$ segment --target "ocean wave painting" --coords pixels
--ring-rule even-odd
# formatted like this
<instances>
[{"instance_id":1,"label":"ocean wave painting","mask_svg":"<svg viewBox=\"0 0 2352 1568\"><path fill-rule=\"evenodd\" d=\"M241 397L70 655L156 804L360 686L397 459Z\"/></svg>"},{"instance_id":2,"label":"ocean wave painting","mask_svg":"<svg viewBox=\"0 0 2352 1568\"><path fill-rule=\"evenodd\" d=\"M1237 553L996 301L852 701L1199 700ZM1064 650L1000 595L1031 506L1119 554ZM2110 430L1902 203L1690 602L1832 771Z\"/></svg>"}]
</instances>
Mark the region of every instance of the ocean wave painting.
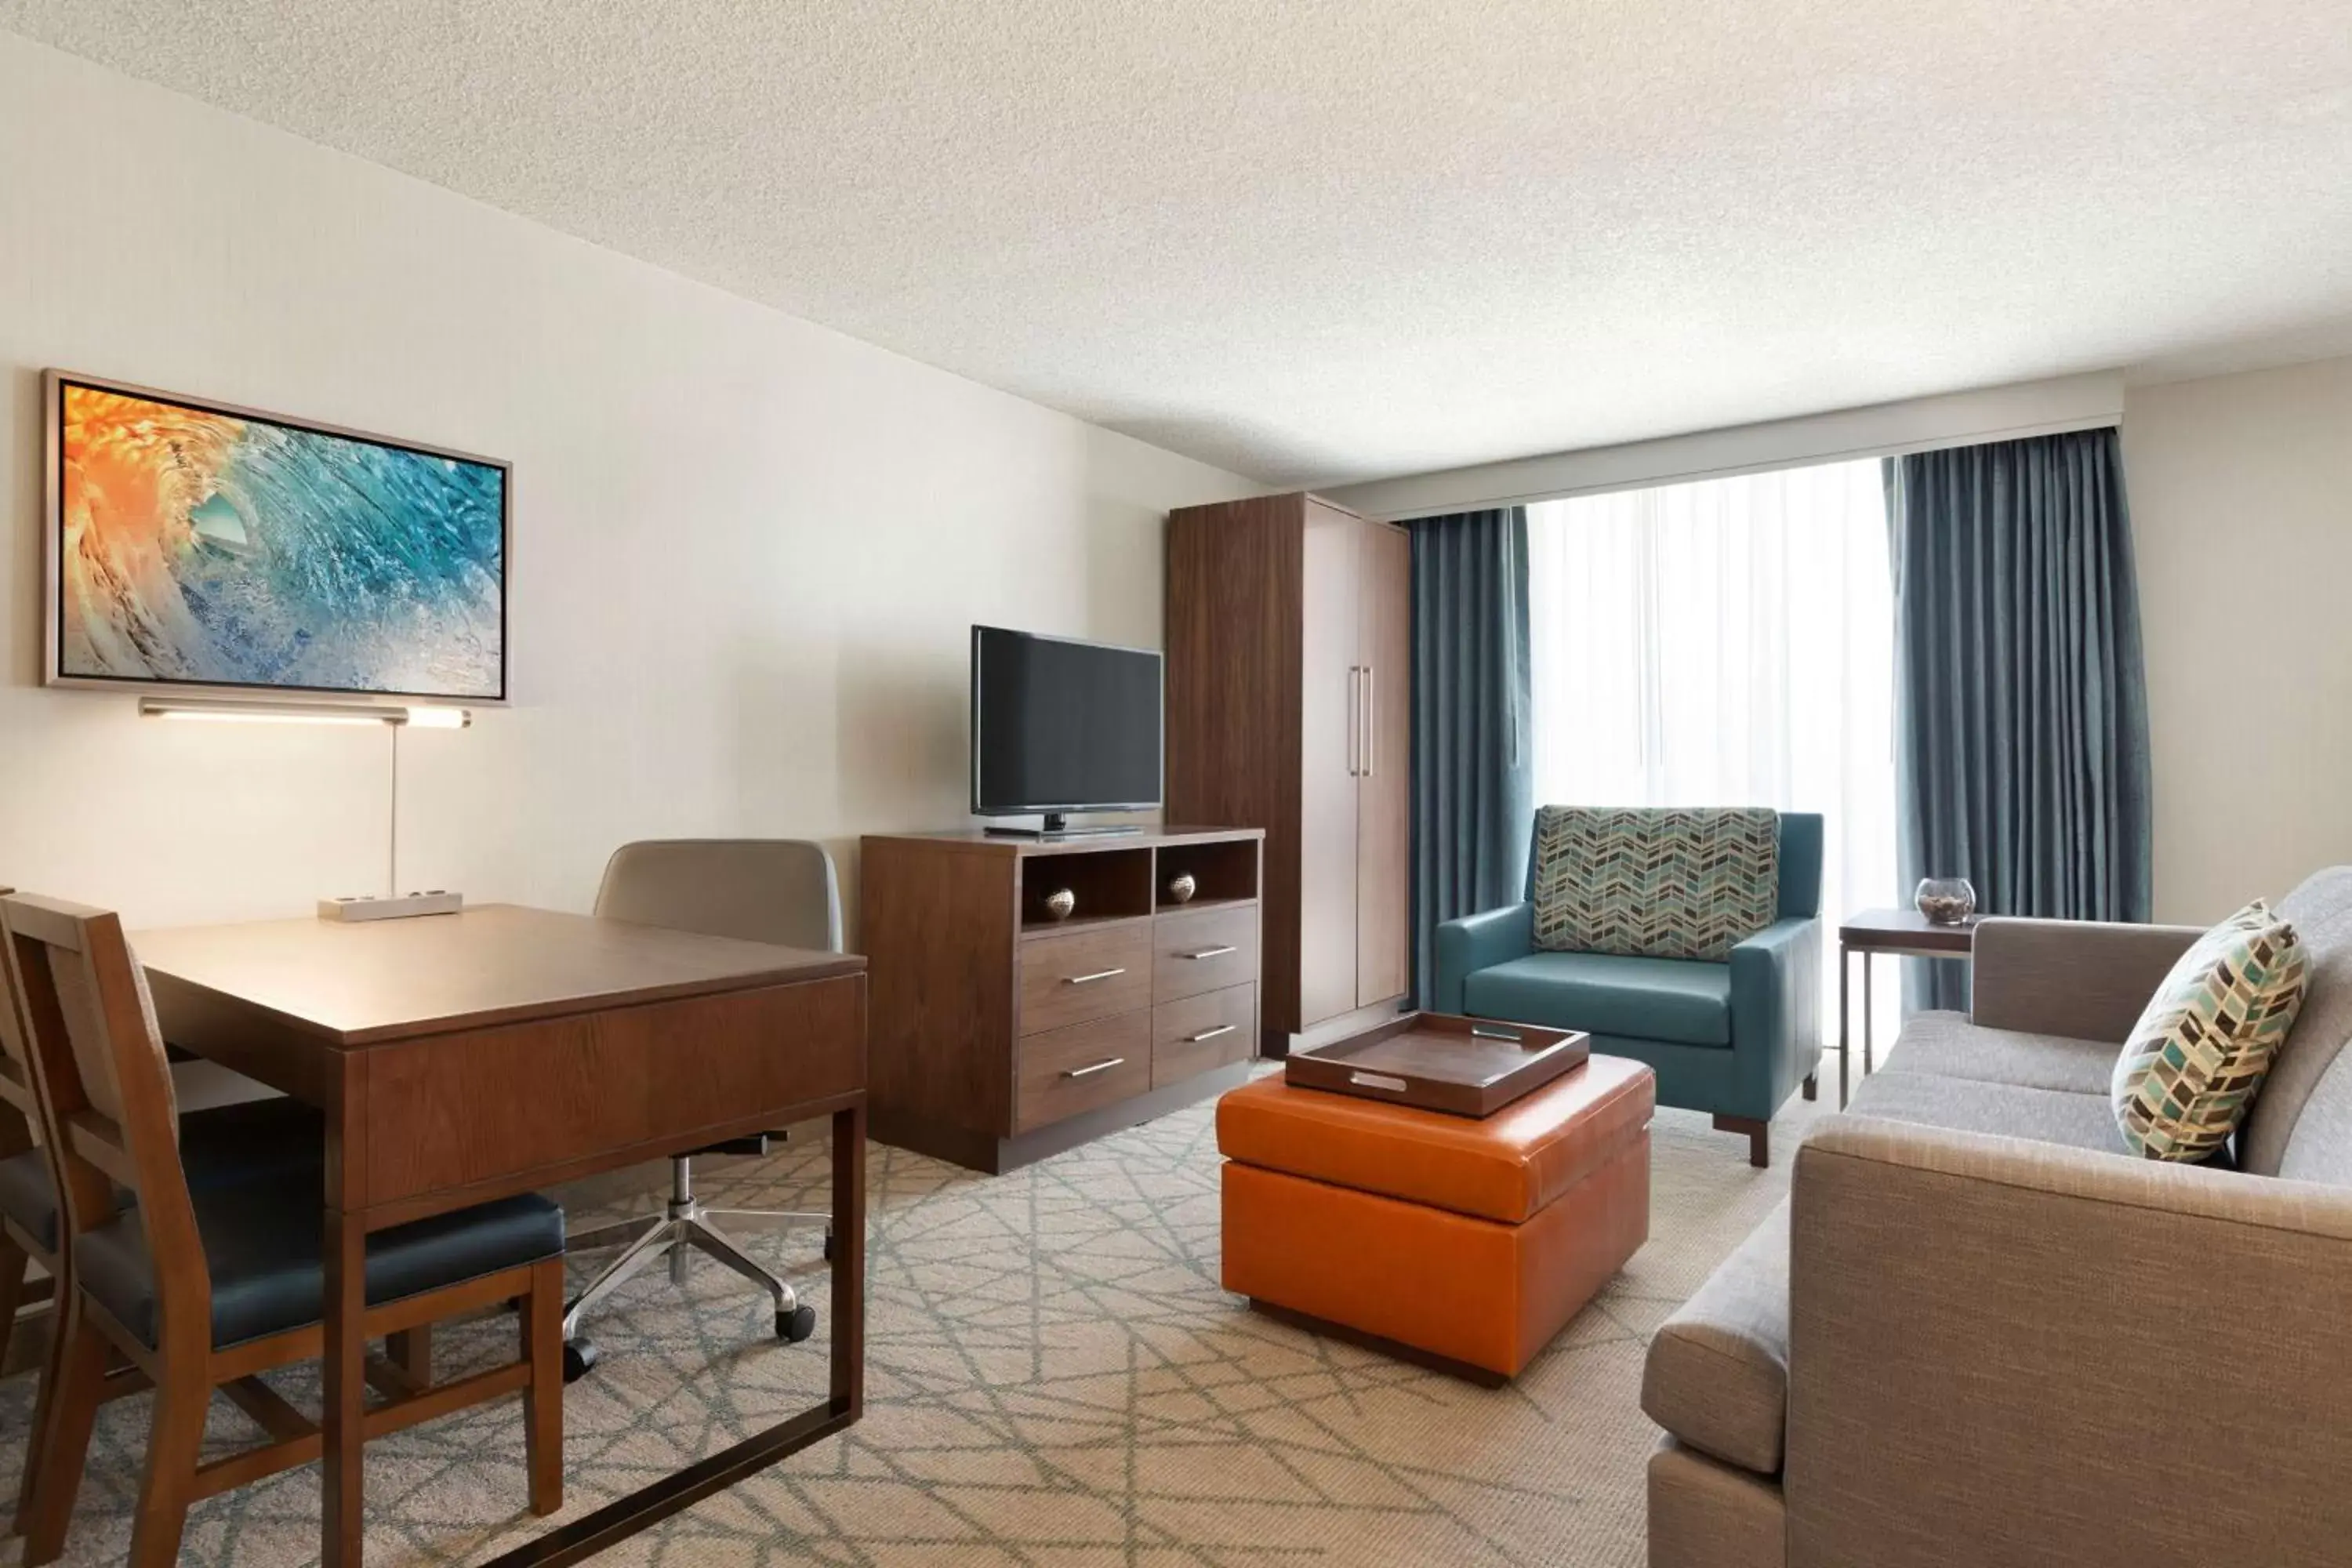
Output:
<instances>
[{"instance_id":1,"label":"ocean wave painting","mask_svg":"<svg viewBox=\"0 0 2352 1568\"><path fill-rule=\"evenodd\" d=\"M498 700L503 699L506 470L500 466L59 379L58 451L57 673L68 677Z\"/></svg>"}]
</instances>

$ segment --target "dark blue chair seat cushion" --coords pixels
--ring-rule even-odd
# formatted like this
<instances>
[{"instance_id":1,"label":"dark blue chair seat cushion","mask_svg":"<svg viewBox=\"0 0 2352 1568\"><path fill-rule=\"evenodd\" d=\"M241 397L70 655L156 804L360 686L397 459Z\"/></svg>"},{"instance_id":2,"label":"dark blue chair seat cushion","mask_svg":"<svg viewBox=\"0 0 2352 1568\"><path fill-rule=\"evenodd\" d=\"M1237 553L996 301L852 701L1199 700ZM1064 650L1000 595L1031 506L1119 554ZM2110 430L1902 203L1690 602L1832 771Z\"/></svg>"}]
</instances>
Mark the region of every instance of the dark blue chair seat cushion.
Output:
<instances>
[{"instance_id":1,"label":"dark blue chair seat cushion","mask_svg":"<svg viewBox=\"0 0 2352 1568\"><path fill-rule=\"evenodd\" d=\"M1541 952L1473 972L1464 982L1465 1008L1471 1015L1611 1036L1727 1048L1731 1043L1730 966L1727 963L1583 952Z\"/></svg>"},{"instance_id":2,"label":"dark blue chair seat cushion","mask_svg":"<svg viewBox=\"0 0 2352 1568\"><path fill-rule=\"evenodd\" d=\"M183 1168L193 1191L259 1177L319 1172L323 1164L323 1119L315 1109L289 1099L272 1098L192 1112L180 1121L180 1144ZM47 1251L57 1248L60 1208L45 1154L37 1149L0 1162L0 1210ZM131 1194L118 1193L118 1205L129 1203Z\"/></svg>"},{"instance_id":3,"label":"dark blue chair seat cushion","mask_svg":"<svg viewBox=\"0 0 2352 1568\"><path fill-rule=\"evenodd\" d=\"M220 1349L319 1321L323 1311L323 1187L314 1174L226 1184L191 1193L211 1278L214 1348ZM364 1300L373 1307L555 1256L564 1252L563 1215L555 1203L526 1194L375 1233L367 1239ZM135 1210L79 1238L75 1256L82 1285L128 1329L151 1346L157 1342L157 1300L143 1230Z\"/></svg>"}]
</instances>

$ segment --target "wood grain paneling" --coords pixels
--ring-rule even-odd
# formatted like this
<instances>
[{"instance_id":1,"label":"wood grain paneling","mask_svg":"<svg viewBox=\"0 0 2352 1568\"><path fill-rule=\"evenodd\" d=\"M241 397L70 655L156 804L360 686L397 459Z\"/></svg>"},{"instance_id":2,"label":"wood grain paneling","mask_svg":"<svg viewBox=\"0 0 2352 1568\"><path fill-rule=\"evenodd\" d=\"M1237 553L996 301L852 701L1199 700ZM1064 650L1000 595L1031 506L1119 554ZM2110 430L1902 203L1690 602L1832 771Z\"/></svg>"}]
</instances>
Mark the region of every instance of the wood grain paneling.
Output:
<instances>
[{"instance_id":1,"label":"wood grain paneling","mask_svg":"<svg viewBox=\"0 0 2352 1568\"><path fill-rule=\"evenodd\" d=\"M362 924L307 919L141 931L134 942L146 969L274 1016L289 1027L341 1047L594 1012L604 1008L854 973L866 968L862 957L798 950L509 905L483 905L449 915Z\"/></svg>"},{"instance_id":2,"label":"wood grain paneling","mask_svg":"<svg viewBox=\"0 0 2352 1568\"><path fill-rule=\"evenodd\" d=\"M871 966L871 1086L876 1107L997 1137L1013 1130L1012 1091L1018 871L1014 850L1003 841L950 842L875 837L861 843L861 942Z\"/></svg>"},{"instance_id":3,"label":"wood grain paneling","mask_svg":"<svg viewBox=\"0 0 2352 1568\"><path fill-rule=\"evenodd\" d=\"M1151 997L1153 935L1151 926L1119 924L1024 943L1021 957L1019 1033L1026 1036L1149 1005Z\"/></svg>"},{"instance_id":4,"label":"wood grain paneling","mask_svg":"<svg viewBox=\"0 0 2352 1568\"><path fill-rule=\"evenodd\" d=\"M1019 1084L1020 1130L1024 1131L1143 1092L1151 1088L1151 1015L1147 1008L1023 1037L1020 1047Z\"/></svg>"},{"instance_id":5,"label":"wood grain paneling","mask_svg":"<svg viewBox=\"0 0 2352 1568\"><path fill-rule=\"evenodd\" d=\"M1359 742L1362 766L1358 781L1356 887L1356 1005L1402 995L1409 989L1411 558L1409 536L1386 523L1359 522L1360 586L1359 657L1364 672L1363 733Z\"/></svg>"},{"instance_id":6,"label":"wood grain paneling","mask_svg":"<svg viewBox=\"0 0 2352 1568\"><path fill-rule=\"evenodd\" d=\"M863 1079L862 980L850 977L623 1009L583 1019L553 1020L430 1039L372 1055L369 1088L372 1115L416 1131L399 1140L373 1140L368 1152L368 1200L381 1205L441 1188L464 1187L557 1165L577 1149L668 1143L675 1151L695 1147L710 1130L740 1119L746 1108L850 1093Z\"/></svg>"},{"instance_id":7,"label":"wood grain paneling","mask_svg":"<svg viewBox=\"0 0 2352 1568\"><path fill-rule=\"evenodd\" d=\"M1164 622L1166 654L1166 806L1171 821L1262 827L1265 831L1262 900L1266 910L1262 994L1268 1027L1296 1028L1298 1010L1301 796L1303 498L1295 493L1172 511L1167 527Z\"/></svg>"},{"instance_id":8,"label":"wood grain paneling","mask_svg":"<svg viewBox=\"0 0 2352 1568\"><path fill-rule=\"evenodd\" d=\"M1152 1000L1158 1004L1255 981L1258 967L1258 911L1255 907L1240 906L1160 917L1153 934Z\"/></svg>"},{"instance_id":9,"label":"wood grain paneling","mask_svg":"<svg viewBox=\"0 0 2352 1568\"><path fill-rule=\"evenodd\" d=\"M1162 1088L1253 1054L1256 1030L1256 987L1249 984L1157 1005L1152 1014L1152 1088Z\"/></svg>"}]
</instances>

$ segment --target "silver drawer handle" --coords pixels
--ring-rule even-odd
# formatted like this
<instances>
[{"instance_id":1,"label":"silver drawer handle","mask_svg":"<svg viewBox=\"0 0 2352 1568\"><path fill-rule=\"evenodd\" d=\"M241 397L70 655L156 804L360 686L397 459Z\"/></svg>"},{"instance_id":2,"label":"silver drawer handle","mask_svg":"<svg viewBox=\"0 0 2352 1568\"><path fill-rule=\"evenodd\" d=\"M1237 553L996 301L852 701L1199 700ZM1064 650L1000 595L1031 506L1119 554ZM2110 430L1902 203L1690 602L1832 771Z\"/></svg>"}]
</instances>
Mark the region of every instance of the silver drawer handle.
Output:
<instances>
[{"instance_id":1,"label":"silver drawer handle","mask_svg":"<svg viewBox=\"0 0 2352 1568\"><path fill-rule=\"evenodd\" d=\"M1475 1037L1518 1043L1523 1043L1525 1037L1517 1031L1475 1025L1469 1032Z\"/></svg>"},{"instance_id":2,"label":"silver drawer handle","mask_svg":"<svg viewBox=\"0 0 2352 1568\"><path fill-rule=\"evenodd\" d=\"M1081 975L1065 977L1063 984L1077 985L1111 978L1128 973L1124 966Z\"/></svg>"},{"instance_id":3,"label":"silver drawer handle","mask_svg":"<svg viewBox=\"0 0 2352 1568\"><path fill-rule=\"evenodd\" d=\"M1077 1069L1066 1069L1062 1077L1073 1079L1084 1079L1123 1064L1125 1058L1120 1057L1109 1058Z\"/></svg>"},{"instance_id":4,"label":"silver drawer handle","mask_svg":"<svg viewBox=\"0 0 2352 1568\"><path fill-rule=\"evenodd\" d=\"M1358 1070L1350 1073L1349 1081L1352 1085L1391 1091L1402 1091L1409 1086L1404 1079Z\"/></svg>"},{"instance_id":5,"label":"silver drawer handle","mask_svg":"<svg viewBox=\"0 0 2352 1568\"><path fill-rule=\"evenodd\" d=\"M1234 1032L1236 1026L1227 1023L1187 1037L1186 1043L1202 1043Z\"/></svg>"},{"instance_id":6,"label":"silver drawer handle","mask_svg":"<svg viewBox=\"0 0 2352 1568\"><path fill-rule=\"evenodd\" d=\"M1203 960L1230 954L1238 951L1235 946L1228 944L1216 946L1199 951L1179 954L1181 958L1189 960Z\"/></svg>"}]
</instances>

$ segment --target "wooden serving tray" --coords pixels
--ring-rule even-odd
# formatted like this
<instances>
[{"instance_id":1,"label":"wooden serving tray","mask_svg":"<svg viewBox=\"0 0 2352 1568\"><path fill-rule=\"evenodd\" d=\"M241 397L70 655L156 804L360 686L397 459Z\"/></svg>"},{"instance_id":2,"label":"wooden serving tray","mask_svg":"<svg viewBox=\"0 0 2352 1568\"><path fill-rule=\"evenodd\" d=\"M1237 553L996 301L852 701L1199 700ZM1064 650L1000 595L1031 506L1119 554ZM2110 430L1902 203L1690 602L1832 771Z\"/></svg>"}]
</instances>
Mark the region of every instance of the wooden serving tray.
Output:
<instances>
[{"instance_id":1,"label":"wooden serving tray","mask_svg":"<svg viewBox=\"0 0 2352 1568\"><path fill-rule=\"evenodd\" d=\"M1583 1064L1590 1056L1589 1037L1583 1033L1417 1011L1401 1016L1351 1036L1287 1058L1285 1075L1287 1084L1467 1117L1483 1118Z\"/></svg>"}]
</instances>

